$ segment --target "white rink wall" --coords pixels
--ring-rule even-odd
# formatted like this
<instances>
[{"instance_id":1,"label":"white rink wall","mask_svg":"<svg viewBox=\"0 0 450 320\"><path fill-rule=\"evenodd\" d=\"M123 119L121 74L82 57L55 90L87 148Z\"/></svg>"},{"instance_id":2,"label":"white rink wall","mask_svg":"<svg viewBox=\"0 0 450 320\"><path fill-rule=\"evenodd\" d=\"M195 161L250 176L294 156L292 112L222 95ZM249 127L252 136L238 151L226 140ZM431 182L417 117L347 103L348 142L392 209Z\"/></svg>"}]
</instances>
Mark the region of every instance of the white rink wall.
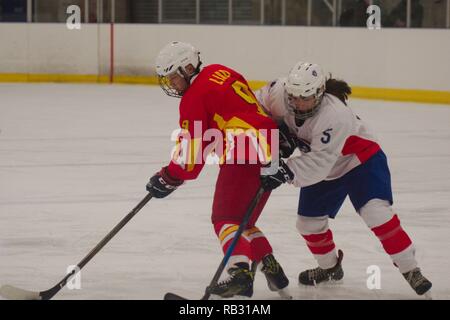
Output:
<instances>
[{"instance_id":1,"label":"white rink wall","mask_svg":"<svg viewBox=\"0 0 450 320\"><path fill-rule=\"evenodd\" d=\"M99 57L98 42L99 36L97 30L99 28L92 26L84 26L82 30L72 32L65 28L65 24L6 24L0 24L0 73L13 73L68 74L98 74Z\"/></svg>"},{"instance_id":2,"label":"white rink wall","mask_svg":"<svg viewBox=\"0 0 450 320\"><path fill-rule=\"evenodd\" d=\"M140 25L116 24L115 29L115 64L116 74L152 76L155 58L159 50L167 43L173 40L190 42L200 50L205 63L221 63L237 69L250 80L270 80L286 73L295 62L302 59L322 64L326 70L356 86L383 88L416 89L450 91L450 30L422 29L386 29L375 31L359 28L251 26L181 25ZM99 26L94 24L82 25L82 30L68 30L65 24L41 24L1 23L0 28L0 73L56 74L105 75L109 73L110 57L110 26L106 24Z\"/></svg>"}]
</instances>

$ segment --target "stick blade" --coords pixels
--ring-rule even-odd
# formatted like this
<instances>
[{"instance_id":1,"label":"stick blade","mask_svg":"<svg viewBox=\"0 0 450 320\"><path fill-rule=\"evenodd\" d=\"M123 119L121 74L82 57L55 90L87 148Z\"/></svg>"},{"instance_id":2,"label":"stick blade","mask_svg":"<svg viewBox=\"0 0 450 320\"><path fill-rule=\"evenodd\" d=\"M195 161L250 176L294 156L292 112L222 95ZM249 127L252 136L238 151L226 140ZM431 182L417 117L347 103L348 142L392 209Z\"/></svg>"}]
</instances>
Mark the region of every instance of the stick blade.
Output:
<instances>
[{"instance_id":1,"label":"stick blade","mask_svg":"<svg viewBox=\"0 0 450 320\"><path fill-rule=\"evenodd\" d=\"M1 296L6 299L11 300L40 300L42 299L39 292L26 290L12 286L8 285L4 285L0 287L0 296Z\"/></svg>"},{"instance_id":2,"label":"stick blade","mask_svg":"<svg viewBox=\"0 0 450 320\"><path fill-rule=\"evenodd\" d=\"M164 294L164 300L188 300L188 299L173 293L169 293L171 292Z\"/></svg>"}]
</instances>

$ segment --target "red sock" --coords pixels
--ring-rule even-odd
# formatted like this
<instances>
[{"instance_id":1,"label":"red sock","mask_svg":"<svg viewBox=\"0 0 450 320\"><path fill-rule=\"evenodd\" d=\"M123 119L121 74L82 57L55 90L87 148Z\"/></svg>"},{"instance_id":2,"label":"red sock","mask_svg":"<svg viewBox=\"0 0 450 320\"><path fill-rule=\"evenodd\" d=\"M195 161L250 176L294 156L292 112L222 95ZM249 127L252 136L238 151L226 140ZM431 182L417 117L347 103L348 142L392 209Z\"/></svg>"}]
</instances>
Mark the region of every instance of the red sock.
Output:
<instances>
[{"instance_id":1,"label":"red sock","mask_svg":"<svg viewBox=\"0 0 450 320\"><path fill-rule=\"evenodd\" d=\"M381 242L385 251L390 255L396 254L401 252L410 246L412 242L410 238L402 228L399 220L397 215L393 215L395 216L389 221L382 225L372 228L372 230Z\"/></svg>"},{"instance_id":2,"label":"red sock","mask_svg":"<svg viewBox=\"0 0 450 320\"><path fill-rule=\"evenodd\" d=\"M335 249L335 244L333 240L333 235L330 229L325 232L320 234L302 235L306 242L308 247L313 254L318 255L323 255L328 253Z\"/></svg>"},{"instance_id":3,"label":"red sock","mask_svg":"<svg viewBox=\"0 0 450 320\"><path fill-rule=\"evenodd\" d=\"M256 227L245 230L244 236L249 240L251 248L251 260L257 262L261 261L263 257L273 252L272 248L269 242L262 232Z\"/></svg>"},{"instance_id":4,"label":"red sock","mask_svg":"<svg viewBox=\"0 0 450 320\"><path fill-rule=\"evenodd\" d=\"M256 261L260 261L265 256L272 253L272 248L266 237L264 235L257 227L253 227L244 231L237 243L233 251L232 256L246 256L249 260ZM215 231L221 244L224 254L226 253L234 238L239 227L236 221L222 221L214 224Z\"/></svg>"},{"instance_id":5,"label":"red sock","mask_svg":"<svg viewBox=\"0 0 450 320\"><path fill-rule=\"evenodd\" d=\"M239 227L239 225L234 222L226 221L220 221L222 222L215 223L214 226L215 231L219 239L224 255L226 253L234 238ZM245 256L249 259L251 259L251 249L249 241L241 236L236 245L231 256Z\"/></svg>"}]
</instances>

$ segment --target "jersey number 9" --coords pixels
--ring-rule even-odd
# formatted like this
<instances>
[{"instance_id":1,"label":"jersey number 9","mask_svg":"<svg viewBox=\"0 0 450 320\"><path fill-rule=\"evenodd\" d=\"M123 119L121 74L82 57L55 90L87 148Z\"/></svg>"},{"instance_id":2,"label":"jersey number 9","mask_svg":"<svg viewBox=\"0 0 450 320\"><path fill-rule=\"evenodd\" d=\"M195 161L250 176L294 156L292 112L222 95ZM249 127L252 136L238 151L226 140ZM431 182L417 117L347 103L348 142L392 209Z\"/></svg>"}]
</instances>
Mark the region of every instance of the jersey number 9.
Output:
<instances>
[{"instance_id":1,"label":"jersey number 9","mask_svg":"<svg viewBox=\"0 0 450 320\"><path fill-rule=\"evenodd\" d=\"M267 117L267 115L260 105L255 97L251 91L246 84L237 80L232 85L232 87L236 93L238 95L242 98L248 103L250 104L254 104L257 106L258 114L260 114L266 117Z\"/></svg>"}]
</instances>

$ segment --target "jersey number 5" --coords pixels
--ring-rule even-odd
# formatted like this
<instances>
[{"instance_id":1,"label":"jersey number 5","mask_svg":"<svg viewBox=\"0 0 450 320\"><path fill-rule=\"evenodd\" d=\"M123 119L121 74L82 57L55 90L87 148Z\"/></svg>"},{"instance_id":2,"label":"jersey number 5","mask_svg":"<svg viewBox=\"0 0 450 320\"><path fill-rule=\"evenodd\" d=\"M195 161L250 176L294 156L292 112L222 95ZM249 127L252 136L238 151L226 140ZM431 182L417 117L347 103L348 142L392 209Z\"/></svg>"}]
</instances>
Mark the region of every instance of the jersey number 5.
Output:
<instances>
[{"instance_id":1,"label":"jersey number 5","mask_svg":"<svg viewBox=\"0 0 450 320\"><path fill-rule=\"evenodd\" d=\"M332 128L325 130L323 133L324 136L321 138L321 142L325 144L328 144L329 143L331 139L331 135L330 133L333 129Z\"/></svg>"},{"instance_id":2,"label":"jersey number 5","mask_svg":"<svg viewBox=\"0 0 450 320\"><path fill-rule=\"evenodd\" d=\"M262 115L267 117L267 115L264 111L251 91L246 84L237 80L232 85L232 87L236 93L238 95L246 101L247 103L256 105L258 110L257 112Z\"/></svg>"}]
</instances>

